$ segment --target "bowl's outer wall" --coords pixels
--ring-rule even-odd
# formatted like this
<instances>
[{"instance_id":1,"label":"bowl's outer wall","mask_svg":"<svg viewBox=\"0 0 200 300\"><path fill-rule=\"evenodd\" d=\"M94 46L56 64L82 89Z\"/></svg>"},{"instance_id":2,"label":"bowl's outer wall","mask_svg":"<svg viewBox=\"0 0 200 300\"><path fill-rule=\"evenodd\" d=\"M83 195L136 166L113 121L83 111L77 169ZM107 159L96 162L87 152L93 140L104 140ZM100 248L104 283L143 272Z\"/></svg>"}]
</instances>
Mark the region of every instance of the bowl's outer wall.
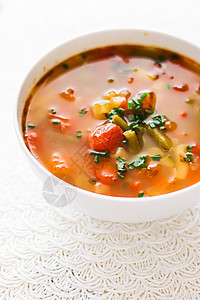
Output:
<instances>
[{"instance_id":1,"label":"bowl's outer wall","mask_svg":"<svg viewBox=\"0 0 200 300\"><path fill-rule=\"evenodd\" d=\"M22 135L21 120L25 102L30 92L34 86L43 75L56 65L68 58L81 52L99 47L111 45L133 44L153 46L168 49L172 51L177 52L194 60L200 64L200 49L197 47L187 42L171 36L157 32L129 29L124 29L120 30L112 30L94 33L71 40L58 47L42 58L30 71L23 83L19 93L15 114L15 125L17 134L21 145L26 154L26 156L39 177L44 182L47 177L53 176L55 181L60 183L60 179L54 176L41 165L31 154L25 145ZM74 204L76 208L90 215L100 219L118 222L136 222L149 221L161 218L166 218L194 205L200 198L200 184L198 183L190 187L170 194L153 197L146 197L141 199L135 198L110 197L92 193L78 188ZM63 186L67 183L62 182Z\"/></svg>"}]
</instances>

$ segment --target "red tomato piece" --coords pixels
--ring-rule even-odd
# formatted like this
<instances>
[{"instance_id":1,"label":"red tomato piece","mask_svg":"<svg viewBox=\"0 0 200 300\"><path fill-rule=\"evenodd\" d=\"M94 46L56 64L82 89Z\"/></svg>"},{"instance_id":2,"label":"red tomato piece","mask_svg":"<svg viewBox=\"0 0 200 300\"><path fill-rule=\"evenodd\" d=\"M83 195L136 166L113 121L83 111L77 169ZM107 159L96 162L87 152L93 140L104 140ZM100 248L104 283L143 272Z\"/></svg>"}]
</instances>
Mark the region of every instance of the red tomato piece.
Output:
<instances>
[{"instance_id":1,"label":"red tomato piece","mask_svg":"<svg viewBox=\"0 0 200 300\"><path fill-rule=\"evenodd\" d=\"M184 118L187 117L187 113L185 112L183 112L179 115Z\"/></svg>"},{"instance_id":2,"label":"red tomato piece","mask_svg":"<svg viewBox=\"0 0 200 300\"><path fill-rule=\"evenodd\" d=\"M123 139L123 132L121 128L117 125L110 123L106 123L108 124L102 124L96 127L96 129L90 134L89 138L90 148L96 151L101 151L99 152L106 151L110 151L120 145Z\"/></svg>"},{"instance_id":3,"label":"red tomato piece","mask_svg":"<svg viewBox=\"0 0 200 300\"><path fill-rule=\"evenodd\" d=\"M189 88L188 84L182 83L184 84L181 84L177 85L179 84L175 85L177 84L173 85L173 89L177 91L185 92L189 90Z\"/></svg>"},{"instance_id":4,"label":"red tomato piece","mask_svg":"<svg viewBox=\"0 0 200 300\"><path fill-rule=\"evenodd\" d=\"M137 195L141 192L143 191L143 189L141 184L138 180L138 182L134 182L130 183L131 188L132 188Z\"/></svg>"},{"instance_id":5,"label":"red tomato piece","mask_svg":"<svg viewBox=\"0 0 200 300\"><path fill-rule=\"evenodd\" d=\"M51 159L50 157L51 164L53 171L55 174L60 173L66 173L69 169L69 163L67 162L65 157L64 157L59 153L53 153Z\"/></svg>"},{"instance_id":6,"label":"red tomato piece","mask_svg":"<svg viewBox=\"0 0 200 300\"><path fill-rule=\"evenodd\" d=\"M35 150L37 147L41 145L41 140L42 140L40 135L34 130L32 130L28 129L25 135L25 137L27 141L28 145L31 150Z\"/></svg>"},{"instance_id":7,"label":"red tomato piece","mask_svg":"<svg viewBox=\"0 0 200 300\"><path fill-rule=\"evenodd\" d=\"M193 149L192 147L191 152L196 154L200 155L200 146L196 145L193 145Z\"/></svg>"},{"instance_id":8,"label":"red tomato piece","mask_svg":"<svg viewBox=\"0 0 200 300\"><path fill-rule=\"evenodd\" d=\"M117 174L116 165L113 163L115 162L107 161L102 161L98 164L95 164L95 175L98 180L102 183L107 185L111 185L113 183L117 180Z\"/></svg>"},{"instance_id":9,"label":"red tomato piece","mask_svg":"<svg viewBox=\"0 0 200 300\"><path fill-rule=\"evenodd\" d=\"M156 96L154 92L149 92L147 97L142 101L142 109L145 110L150 110L154 112L156 104ZM140 95L141 97L141 94Z\"/></svg>"}]
</instances>

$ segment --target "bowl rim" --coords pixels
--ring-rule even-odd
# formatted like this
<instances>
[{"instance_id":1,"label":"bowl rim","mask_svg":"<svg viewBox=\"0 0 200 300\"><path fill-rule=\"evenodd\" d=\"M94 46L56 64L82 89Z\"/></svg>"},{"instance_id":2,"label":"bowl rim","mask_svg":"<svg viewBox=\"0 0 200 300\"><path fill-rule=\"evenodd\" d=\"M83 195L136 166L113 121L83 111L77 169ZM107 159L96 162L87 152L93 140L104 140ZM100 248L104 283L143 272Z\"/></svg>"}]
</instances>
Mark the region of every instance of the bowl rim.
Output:
<instances>
[{"instance_id":1,"label":"bowl rim","mask_svg":"<svg viewBox=\"0 0 200 300\"><path fill-rule=\"evenodd\" d=\"M167 38L173 39L178 42L183 43L189 46L200 50L200 47L184 39L177 37L173 35L154 30L131 28L114 28L112 29L104 30L100 30L84 34L85 35L79 35L64 42L59 44L58 46L52 48L37 60L36 60L22 79L17 92L17 98L14 104L13 117L14 126L17 137L21 146L25 153L34 164L47 176L52 178L56 181L62 181L63 183L76 188L77 192L103 200L111 202L116 201L114 202L132 203L132 204L136 203L155 202L159 201L163 199L172 198L176 196L180 196L187 192L189 192L194 189L200 187L200 181L194 184L179 190L172 192L164 194L154 196L134 197L126 197L112 196L100 194L83 189L72 185L64 181L56 176L45 168L31 153L28 148L25 144L23 137L21 125L18 121L18 109L21 91L27 78L29 77L35 67L40 64L45 58L51 54L64 46L64 45L80 39L83 39L90 36L95 36L99 34L105 34L114 32L124 33L122 32L142 33L148 36L149 34L160 35L164 36ZM89 48L94 50L95 48ZM169 49L165 47L165 49L171 50ZM50 70L54 67L52 67L48 70ZM41 76L43 76L47 73L45 73ZM42 79L40 77L38 80ZM75 55L79 53L73 54ZM37 80L35 84L37 84Z\"/></svg>"}]
</instances>

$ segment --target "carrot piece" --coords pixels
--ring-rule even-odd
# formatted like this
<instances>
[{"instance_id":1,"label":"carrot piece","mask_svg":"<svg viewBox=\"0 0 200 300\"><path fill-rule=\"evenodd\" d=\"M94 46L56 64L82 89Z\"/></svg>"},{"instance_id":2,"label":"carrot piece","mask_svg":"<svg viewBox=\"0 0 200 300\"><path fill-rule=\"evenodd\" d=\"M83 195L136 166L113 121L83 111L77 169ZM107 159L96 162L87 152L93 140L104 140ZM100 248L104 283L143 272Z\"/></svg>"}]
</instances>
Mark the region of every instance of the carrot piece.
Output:
<instances>
[{"instance_id":1,"label":"carrot piece","mask_svg":"<svg viewBox=\"0 0 200 300\"><path fill-rule=\"evenodd\" d=\"M200 146L199 146L195 144L194 146L193 144L193 149L192 147L191 152L196 154L200 155Z\"/></svg>"},{"instance_id":2,"label":"carrot piece","mask_svg":"<svg viewBox=\"0 0 200 300\"><path fill-rule=\"evenodd\" d=\"M187 117L187 113L185 112L183 112L179 115L184 118Z\"/></svg>"},{"instance_id":3,"label":"carrot piece","mask_svg":"<svg viewBox=\"0 0 200 300\"><path fill-rule=\"evenodd\" d=\"M25 134L25 137L29 148L33 151L37 149L42 146L42 144L43 140L41 135L37 132L36 131L31 129L32 130L27 130Z\"/></svg>"},{"instance_id":4,"label":"carrot piece","mask_svg":"<svg viewBox=\"0 0 200 300\"><path fill-rule=\"evenodd\" d=\"M155 110L156 100L156 96L154 92L149 92L147 97L142 101L142 109L145 110L149 110L153 111Z\"/></svg>"},{"instance_id":5,"label":"carrot piece","mask_svg":"<svg viewBox=\"0 0 200 300\"><path fill-rule=\"evenodd\" d=\"M61 97L69 101L74 101L75 100L74 91L74 90L70 88L65 92L61 92L60 95Z\"/></svg>"},{"instance_id":6,"label":"carrot piece","mask_svg":"<svg viewBox=\"0 0 200 300\"><path fill-rule=\"evenodd\" d=\"M137 195L139 194L139 191L140 193L143 189L141 184L138 180L137 182L132 182L131 181L130 186Z\"/></svg>"},{"instance_id":7,"label":"carrot piece","mask_svg":"<svg viewBox=\"0 0 200 300\"><path fill-rule=\"evenodd\" d=\"M185 92L189 90L189 88L188 84L182 83L184 84L175 85L177 84L173 85L173 89L177 91Z\"/></svg>"},{"instance_id":8,"label":"carrot piece","mask_svg":"<svg viewBox=\"0 0 200 300\"><path fill-rule=\"evenodd\" d=\"M95 164L94 169L95 167L95 175L98 180L102 183L107 185L111 185L113 183L117 180L117 171L116 166L113 162L109 160L109 161L102 160L99 164Z\"/></svg>"},{"instance_id":9,"label":"carrot piece","mask_svg":"<svg viewBox=\"0 0 200 300\"><path fill-rule=\"evenodd\" d=\"M66 157L63 156L59 153L53 153L50 159L51 167L53 171L54 174L65 173L67 173L69 169L69 164L66 160Z\"/></svg>"},{"instance_id":10,"label":"carrot piece","mask_svg":"<svg viewBox=\"0 0 200 300\"><path fill-rule=\"evenodd\" d=\"M107 124L102 124L97 126L94 131L90 134L89 138L90 148L96 151L110 151L114 149L121 144L121 143L123 139L123 131L118 125L111 123L105 123Z\"/></svg>"}]
</instances>

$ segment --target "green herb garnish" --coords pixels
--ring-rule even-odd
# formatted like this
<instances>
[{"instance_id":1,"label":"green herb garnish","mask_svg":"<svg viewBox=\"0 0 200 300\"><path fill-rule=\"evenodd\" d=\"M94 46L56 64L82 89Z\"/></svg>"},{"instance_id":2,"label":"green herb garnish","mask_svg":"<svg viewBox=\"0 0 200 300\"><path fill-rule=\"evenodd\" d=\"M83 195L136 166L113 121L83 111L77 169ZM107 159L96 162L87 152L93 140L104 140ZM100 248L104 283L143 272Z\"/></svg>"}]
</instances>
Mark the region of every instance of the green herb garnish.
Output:
<instances>
[{"instance_id":1,"label":"green herb garnish","mask_svg":"<svg viewBox=\"0 0 200 300\"><path fill-rule=\"evenodd\" d=\"M97 181L97 179L96 178L92 178L91 181L92 183L96 183Z\"/></svg>"},{"instance_id":2,"label":"green herb garnish","mask_svg":"<svg viewBox=\"0 0 200 300\"><path fill-rule=\"evenodd\" d=\"M164 130L165 128L165 121L167 120L165 116L163 115L157 115L152 118L152 119L149 123L150 127L153 128L157 127L158 128L161 130Z\"/></svg>"},{"instance_id":3,"label":"green herb garnish","mask_svg":"<svg viewBox=\"0 0 200 300\"><path fill-rule=\"evenodd\" d=\"M123 140L122 142L125 146L128 142L127 140Z\"/></svg>"},{"instance_id":4,"label":"green herb garnish","mask_svg":"<svg viewBox=\"0 0 200 300\"><path fill-rule=\"evenodd\" d=\"M143 128L137 124L139 123L135 122L131 122L133 123L130 123L130 126L133 131L140 130Z\"/></svg>"},{"instance_id":5,"label":"green herb garnish","mask_svg":"<svg viewBox=\"0 0 200 300\"><path fill-rule=\"evenodd\" d=\"M76 133L77 138L82 138L82 133L79 129Z\"/></svg>"},{"instance_id":6,"label":"green herb garnish","mask_svg":"<svg viewBox=\"0 0 200 300\"><path fill-rule=\"evenodd\" d=\"M161 63L165 61L165 57L162 55L161 55L156 59L154 59L155 64L160 65L161 65Z\"/></svg>"},{"instance_id":7,"label":"green herb garnish","mask_svg":"<svg viewBox=\"0 0 200 300\"><path fill-rule=\"evenodd\" d=\"M120 179L124 179L126 177L122 174L118 174L118 176Z\"/></svg>"},{"instance_id":8,"label":"green herb garnish","mask_svg":"<svg viewBox=\"0 0 200 300\"><path fill-rule=\"evenodd\" d=\"M146 110L145 112L149 115L153 114L155 112L151 110Z\"/></svg>"},{"instance_id":9,"label":"green herb garnish","mask_svg":"<svg viewBox=\"0 0 200 300\"><path fill-rule=\"evenodd\" d=\"M53 125L58 125L60 123L59 120L54 120L52 121Z\"/></svg>"},{"instance_id":10,"label":"green herb garnish","mask_svg":"<svg viewBox=\"0 0 200 300\"><path fill-rule=\"evenodd\" d=\"M152 160L155 161L161 161L159 160L163 157L159 154L157 155L151 156Z\"/></svg>"},{"instance_id":11,"label":"green herb garnish","mask_svg":"<svg viewBox=\"0 0 200 300\"><path fill-rule=\"evenodd\" d=\"M187 152L186 155L186 157L184 157L184 161L186 162L190 162L195 159L194 158L194 157L191 152Z\"/></svg>"},{"instance_id":12,"label":"green herb garnish","mask_svg":"<svg viewBox=\"0 0 200 300\"><path fill-rule=\"evenodd\" d=\"M84 108L79 111L79 115L82 116L84 115L89 111L85 108Z\"/></svg>"},{"instance_id":13,"label":"green herb garnish","mask_svg":"<svg viewBox=\"0 0 200 300\"><path fill-rule=\"evenodd\" d=\"M168 83L167 82L166 86L170 91L172 88L170 84Z\"/></svg>"},{"instance_id":14,"label":"green herb garnish","mask_svg":"<svg viewBox=\"0 0 200 300\"><path fill-rule=\"evenodd\" d=\"M143 100L149 95L147 94L149 93L145 92L139 97L141 98L135 99L132 98L130 102L129 100L127 104L127 109L135 109L137 111L141 109Z\"/></svg>"},{"instance_id":15,"label":"green herb garnish","mask_svg":"<svg viewBox=\"0 0 200 300\"><path fill-rule=\"evenodd\" d=\"M188 163L194 160L194 157L191 151L193 149L193 145L188 145L186 148L187 152L185 158L184 156L184 161Z\"/></svg>"},{"instance_id":16,"label":"green herb garnish","mask_svg":"<svg viewBox=\"0 0 200 300\"><path fill-rule=\"evenodd\" d=\"M27 125L28 129L34 129L36 127L32 124L29 124Z\"/></svg>"},{"instance_id":17,"label":"green herb garnish","mask_svg":"<svg viewBox=\"0 0 200 300\"><path fill-rule=\"evenodd\" d=\"M94 158L94 161L97 165L99 162L99 156L96 155Z\"/></svg>"},{"instance_id":18,"label":"green herb garnish","mask_svg":"<svg viewBox=\"0 0 200 300\"><path fill-rule=\"evenodd\" d=\"M91 150L90 153L91 156L94 156L94 161L95 163L99 163L99 157L109 157L110 156L110 152L109 151L103 152L99 152Z\"/></svg>"},{"instance_id":19,"label":"green herb garnish","mask_svg":"<svg viewBox=\"0 0 200 300\"><path fill-rule=\"evenodd\" d=\"M52 110L51 108L51 113L54 114L56 114L56 110L53 108Z\"/></svg>"},{"instance_id":20,"label":"green herb garnish","mask_svg":"<svg viewBox=\"0 0 200 300\"><path fill-rule=\"evenodd\" d=\"M124 109L116 107L115 108L114 107L110 113L106 113L105 116L105 117L109 119L109 122L111 122L114 116L117 115L120 117L123 117L124 115Z\"/></svg>"},{"instance_id":21,"label":"green herb garnish","mask_svg":"<svg viewBox=\"0 0 200 300\"><path fill-rule=\"evenodd\" d=\"M138 195L138 197L144 197L144 192L140 192Z\"/></svg>"},{"instance_id":22,"label":"green herb garnish","mask_svg":"<svg viewBox=\"0 0 200 300\"><path fill-rule=\"evenodd\" d=\"M188 145L186 149L187 151L191 151L189 150L193 149L193 145Z\"/></svg>"},{"instance_id":23,"label":"green herb garnish","mask_svg":"<svg viewBox=\"0 0 200 300\"><path fill-rule=\"evenodd\" d=\"M140 98L136 99L131 99L127 104L127 109L133 109L135 110L135 114L133 114L129 115L129 121L133 123L131 123L129 124L131 128L133 131L137 130L141 130L141 128L140 124L142 124L149 114L152 114L153 112L149 110L145 111L142 109L142 105L143 101L149 95L147 92L143 92L145 93L141 94Z\"/></svg>"},{"instance_id":24,"label":"green herb garnish","mask_svg":"<svg viewBox=\"0 0 200 300\"><path fill-rule=\"evenodd\" d=\"M147 160L147 156L138 156L133 164L134 167L137 168L138 168L142 169L147 168L147 164L146 166Z\"/></svg>"},{"instance_id":25,"label":"green herb garnish","mask_svg":"<svg viewBox=\"0 0 200 300\"><path fill-rule=\"evenodd\" d=\"M119 157L116 159L118 160L117 164L117 168L119 172L123 172L127 171L126 167L126 163L127 163L123 158Z\"/></svg>"}]
</instances>

